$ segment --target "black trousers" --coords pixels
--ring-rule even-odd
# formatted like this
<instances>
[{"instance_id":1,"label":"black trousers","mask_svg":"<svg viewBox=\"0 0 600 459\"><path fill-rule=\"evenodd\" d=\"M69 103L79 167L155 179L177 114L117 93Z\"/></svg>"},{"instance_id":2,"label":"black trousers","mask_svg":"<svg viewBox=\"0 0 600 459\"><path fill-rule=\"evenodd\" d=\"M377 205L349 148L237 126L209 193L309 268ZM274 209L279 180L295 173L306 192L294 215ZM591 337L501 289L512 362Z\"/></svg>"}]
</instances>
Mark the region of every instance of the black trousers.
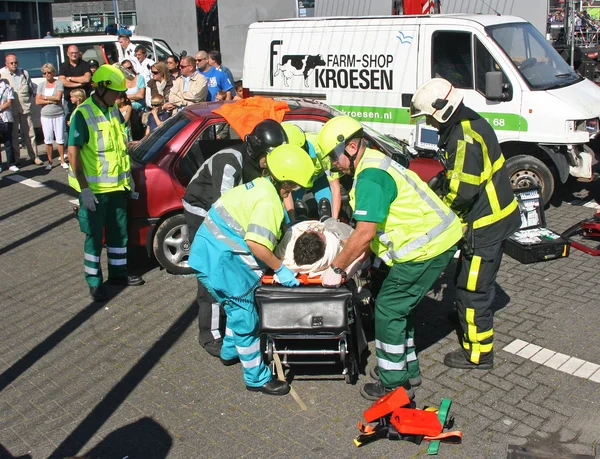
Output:
<instances>
[{"instance_id":1,"label":"black trousers","mask_svg":"<svg viewBox=\"0 0 600 459\"><path fill-rule=\"evenodd\" d=\"M504 242L499 242L490 246L475 249L473 255L466 258L462 253L457 266L455 281L457 310L463 334L462 339L462 347L469 360L474 364L487 363L493 361L493 312L491 308L495 295L495 282L500 265L503 253Z\"/></svg>"},{"instance_id":2,"label":"black trousers","mask_svg":"<svg viewBox=\"0 0 600 459\"><path fill-rule=\"evenodd\" d=\"M203 347L214 347L216 340L221 340L225 332L226 320L225 312L223 308L206 289L201 282L197 279L197 295L196 299L199 309L198 315L199 341ZM184 213L189 230L189 236L190 244L192 243L198 229L203 222L204 218L184 210Z\"/></svg>"}]
</instances>

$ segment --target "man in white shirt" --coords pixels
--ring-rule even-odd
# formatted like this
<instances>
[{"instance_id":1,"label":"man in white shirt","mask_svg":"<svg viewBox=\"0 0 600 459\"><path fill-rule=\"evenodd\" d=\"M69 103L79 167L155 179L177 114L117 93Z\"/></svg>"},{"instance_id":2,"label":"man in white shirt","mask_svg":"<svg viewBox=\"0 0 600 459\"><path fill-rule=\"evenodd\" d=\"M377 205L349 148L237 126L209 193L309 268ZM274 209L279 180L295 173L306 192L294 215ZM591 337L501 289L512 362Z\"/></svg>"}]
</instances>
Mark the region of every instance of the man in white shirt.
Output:
<instances>
[{"instance_id":1,"label":"man in white shirt","mask_svg":"<svg viewBox=\"0 0 600 459\"><path fill-rule=\"evenodd\" d=\"M137 60L135 55L135 51L136 47L130 40L129 36L126 34L121 34L118 36L118 40L122 48L123 54L123 59L127 59L131 61L136 66Z\"/></svg>"},{"instance_id":2,"label":"man in white shirt","mask_svg":"<svg viewBox=\"0 0 600 459\"><path fill-rule=\"evenodd\" d=\"M136 68L137 73L143 76L146 84L151 80L152 76L151 69L155 62L155 61L147 57L147 51L145 47L139 44L135 49L135 54L136 60L132 61Z\"/></svg>"}]
</instances>

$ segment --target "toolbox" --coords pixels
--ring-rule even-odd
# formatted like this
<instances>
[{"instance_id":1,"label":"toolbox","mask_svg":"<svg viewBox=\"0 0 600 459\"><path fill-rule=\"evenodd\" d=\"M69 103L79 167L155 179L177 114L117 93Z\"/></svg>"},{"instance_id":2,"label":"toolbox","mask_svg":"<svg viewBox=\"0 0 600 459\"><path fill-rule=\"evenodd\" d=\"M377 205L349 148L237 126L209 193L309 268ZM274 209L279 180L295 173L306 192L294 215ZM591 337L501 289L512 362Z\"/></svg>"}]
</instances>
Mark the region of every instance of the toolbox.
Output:
<instances>
[{"instance_id":1,"label":"toolbox","mask_svg":"<svg viewBox=\"0 0 600 459\"><path fill-rule=\"evenodd\" d=\"M533 263L568 257L570 249L570 242L559 234L547 228L543 206L541 202L541 195L539 187L518 189L515 193L521 217L521 227L506 242L504 253L524 264Z\"/></svg>"}]
</instances>

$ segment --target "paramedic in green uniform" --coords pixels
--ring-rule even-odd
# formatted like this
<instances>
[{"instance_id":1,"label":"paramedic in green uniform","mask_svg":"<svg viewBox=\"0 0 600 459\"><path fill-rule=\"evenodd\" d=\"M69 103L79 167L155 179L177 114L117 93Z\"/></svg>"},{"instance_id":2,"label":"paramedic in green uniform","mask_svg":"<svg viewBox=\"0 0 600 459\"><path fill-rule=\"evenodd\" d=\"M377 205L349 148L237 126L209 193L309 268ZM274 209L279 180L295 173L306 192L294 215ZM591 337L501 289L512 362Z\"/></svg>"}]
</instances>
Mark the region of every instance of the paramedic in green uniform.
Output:
<instances>
[{"instance_id":1,"label":"paramedic in green uniform","mask_svg":"<svg viewBox=\"0 0 600 459\"><path fill-rule=\"evenodd\" d=\"M100 260L105 230L108 268L108 279L111 284L134 286L144 284L142 277L127 275L127 198L133 190L133 181L130 174L130 160L126 150L126 140L124 119L115 105L115 101L119 93L126 90L125 78L121 70L109 65L101 65L93 75L92 82L95 92L74 111L71 120L68 143L69 169L69 185L80 193L79 198L80 208L78 217L81 231L86 235L84 245L84 270L91 297L95 301L104 301L108 299L103 283Z\"/></svg>"},{"instance_id":2,"label":"paramedic in green uniform","mask_svg":"<svg viewBox=\"0 0 600 459\"><path fill-rule=\"evenodd\" d=\"M350 194L350 202L357 225L344 247L322 276L323 286L337 286L341 284L351 263L368 248L390 268L376 301L375 320L376 355L380 381L366 384L361 388L361 395L370 400L375 400L401 386L405 388L410 398L414 398L413 386L421 383L420 372L414 344L414 310L441 274L456 251L456 244L462 236L460 220L415 173L403 167L381 152L368 148L359 122L347 116L340 116L327 121L319 135L319 145L324 155L329 155L333 164L342 172L355 177Z\"/></svg>"}]
</instances>

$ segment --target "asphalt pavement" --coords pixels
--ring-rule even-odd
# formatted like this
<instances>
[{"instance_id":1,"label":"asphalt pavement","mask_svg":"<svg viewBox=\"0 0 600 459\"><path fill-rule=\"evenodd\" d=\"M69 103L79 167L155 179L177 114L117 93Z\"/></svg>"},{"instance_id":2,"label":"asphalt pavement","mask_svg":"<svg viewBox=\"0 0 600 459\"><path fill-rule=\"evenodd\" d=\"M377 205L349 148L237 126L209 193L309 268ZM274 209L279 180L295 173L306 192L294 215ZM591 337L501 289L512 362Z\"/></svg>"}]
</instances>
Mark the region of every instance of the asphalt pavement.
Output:
<instances>
[{"instance_id":1,"label":"asphalt pavement","mask_svg":"<svg viewBox=\"0 0 600 459\"><path fill-rule=\"evenodd\" d=\"M371 405L359 395L359 386L370 381L368 370L373 364L374 355L369 356L367 368L356 386L346 384L340 374L316 375L288 374L293 387L307 408L305 412L291 396L273 397L245 391L240 366L226 367L198 346L194 276L172 276L138 252L130 263L133 271L147 279L145 286L124 288L108 287L112 298L106 303L91 303L83 273L83 239L69 201L77 197L67 184L66 171L58 167L47 173L43 167L28 165L17 174L1 172L0 187L0 457L194 458L246 457L255 458L426 457L428 446L382 439L357 449L353 442L363 411ZM452 284L453 263L420 306L417 315L417 342L424 382L416 391L417 406L438 406L442 398L451 398L455 428L464 432L462 445L441 444L439 458L506 458L508 450L530 457L600 457L600 300L600 260L573 249L569 258L526 266L505 256L496 282L495 367L490 371L449 369L442 364L444 354L457 347L456 333L447 318L454 296ZM594 213L590 200L594 185L574 183L547 211L548 226L559 232ZM106 274L106 256L102 256L103 269Z\"/></svg>"}]
</instances>

